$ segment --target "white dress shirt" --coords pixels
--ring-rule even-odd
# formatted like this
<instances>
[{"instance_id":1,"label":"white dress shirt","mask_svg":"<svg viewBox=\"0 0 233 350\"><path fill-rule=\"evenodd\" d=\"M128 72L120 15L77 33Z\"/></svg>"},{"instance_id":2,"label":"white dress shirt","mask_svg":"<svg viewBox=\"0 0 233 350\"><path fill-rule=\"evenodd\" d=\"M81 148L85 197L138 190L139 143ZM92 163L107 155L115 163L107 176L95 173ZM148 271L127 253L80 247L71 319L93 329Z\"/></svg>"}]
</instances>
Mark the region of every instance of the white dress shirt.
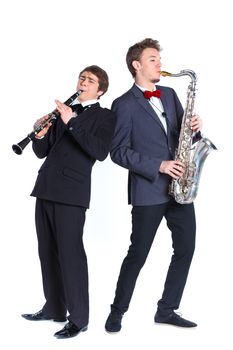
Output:
<instances>
[{"instance_id":1,"label":"white dress shirt","mask_svg":"<svg viewBox=\"0 0 233 350\"><path fill-rule=\"evenodd\" d=\"M156 113L160 120L164 128L166 133L167 133L167 124L166 119L164 115L164 111L162 103L160 98L159 98L152 96L148 101L153 109ZM136 85L140 90L144 92L144 91L148 89L146 89L136 84ZM154 90L155 91L156 89L156 85Z\"/></svg>"}]
</instances>

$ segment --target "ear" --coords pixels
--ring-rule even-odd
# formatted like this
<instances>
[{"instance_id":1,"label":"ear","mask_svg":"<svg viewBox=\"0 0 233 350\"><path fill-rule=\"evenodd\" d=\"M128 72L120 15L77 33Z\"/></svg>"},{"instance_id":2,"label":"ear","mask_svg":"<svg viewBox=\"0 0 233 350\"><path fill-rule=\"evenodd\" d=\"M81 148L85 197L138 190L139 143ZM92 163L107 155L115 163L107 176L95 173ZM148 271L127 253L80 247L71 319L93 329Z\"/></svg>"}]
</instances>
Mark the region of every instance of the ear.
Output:
<instances>
[{"instance_id":1,"label":"ear","mask_svg":"<svg viewBox=\"0 0 233 350\"><path fill-rule=\"evenodd\" d=\"M104 92L100 90L97 92L97 96L100 97Z\"/></svg>"},{"instance_id":2,"label":"ear","mask_svg":"<svg viewBox=\"0 0 233 350\"><path fill-rule=\"evenodd\" d=\"M133 68L137 71L139 71L141 67L141 65L139 61L134 60L132 63Z\"/></svg>"}]
</instances>

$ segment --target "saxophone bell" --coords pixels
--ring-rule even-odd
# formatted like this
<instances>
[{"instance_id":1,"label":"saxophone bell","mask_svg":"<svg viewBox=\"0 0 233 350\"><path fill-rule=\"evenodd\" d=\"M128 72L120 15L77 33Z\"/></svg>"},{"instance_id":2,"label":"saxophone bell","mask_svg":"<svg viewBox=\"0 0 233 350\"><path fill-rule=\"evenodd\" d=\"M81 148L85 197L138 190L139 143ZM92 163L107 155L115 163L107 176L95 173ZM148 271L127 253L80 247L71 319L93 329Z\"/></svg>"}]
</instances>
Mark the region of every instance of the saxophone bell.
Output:
<instances>
[{"instance_id":1,"label":"saxophone bell","mask_svg":"<svg viewBox=\"0 0 233 350\"><path fill-rule=\"evenodd\" d=\"M202 168L207 157L212 150L217 150L216 146L207 138L200 133L200 137L197 142L193 143L193 132L188 125L193 114L195 98L197 77L195 72L189 69L185 69L176 74L173 74L165 71L161 71L160 74L165 77L167 76L176 77L187 75L192 79L188 87L187 96L187 100L182 120L178 146L174 160L178 160L182 162L185 168L184 174L178 179L172 179L169 189L169 194L174 197L175 201L181 204L188 204L193 202L197 195Z\"/></svg>"}]
</instances>

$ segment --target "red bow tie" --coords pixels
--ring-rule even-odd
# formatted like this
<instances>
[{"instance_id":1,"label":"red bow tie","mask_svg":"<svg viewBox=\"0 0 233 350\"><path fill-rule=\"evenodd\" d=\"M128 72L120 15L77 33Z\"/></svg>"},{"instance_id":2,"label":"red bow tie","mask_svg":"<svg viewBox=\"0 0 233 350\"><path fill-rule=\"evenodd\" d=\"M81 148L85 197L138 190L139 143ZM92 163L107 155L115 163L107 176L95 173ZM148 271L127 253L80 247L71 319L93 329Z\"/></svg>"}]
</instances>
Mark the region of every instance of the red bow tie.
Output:
<instances>
[{"instance_id":1,"label":"red bow tie","mask_svg":"<svg viewBox=\"0 0 233 350\"><path fill-rule=\"evenodd\" d=\"M148 90L144 91L144 97L147 99L149 99L154 96L155 97L160 98L161 94L161 91L160 90L150 91L146 91Z\"/></svg>"}]
</instances>

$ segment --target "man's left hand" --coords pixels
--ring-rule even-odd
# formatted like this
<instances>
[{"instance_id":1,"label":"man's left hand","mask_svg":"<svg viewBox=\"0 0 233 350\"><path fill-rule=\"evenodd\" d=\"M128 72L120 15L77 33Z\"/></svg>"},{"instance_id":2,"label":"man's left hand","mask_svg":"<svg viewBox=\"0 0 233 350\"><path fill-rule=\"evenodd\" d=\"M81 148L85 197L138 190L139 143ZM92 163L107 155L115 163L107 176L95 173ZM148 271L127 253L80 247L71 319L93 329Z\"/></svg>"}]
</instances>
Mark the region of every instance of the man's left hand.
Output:
<instances>
[{"instance_id":1,"label":"man's left hand","mask_svg":"<svg viewBox=\"0 0 233 350\"><path fill-rule=\"evenodd\" d=\"M58 100L55 100L55 102L57 106L57 110L60 112L61 118L66 125L73 116L73 112L71 108Z\"/></svg>"},{"instance_id":2,"label":"man's left hand","mask_svg":"<svg viewBox=\"0 0 233 350\"><path fill-rule=\"evenodd\" d=\"M201 130L202 126L203 122L202 124L202 119L199 117L201 116L195 115L193 116L192 117L190 123L190 128L195 132L197 132Z\"/></svg>"}]
</instances>

